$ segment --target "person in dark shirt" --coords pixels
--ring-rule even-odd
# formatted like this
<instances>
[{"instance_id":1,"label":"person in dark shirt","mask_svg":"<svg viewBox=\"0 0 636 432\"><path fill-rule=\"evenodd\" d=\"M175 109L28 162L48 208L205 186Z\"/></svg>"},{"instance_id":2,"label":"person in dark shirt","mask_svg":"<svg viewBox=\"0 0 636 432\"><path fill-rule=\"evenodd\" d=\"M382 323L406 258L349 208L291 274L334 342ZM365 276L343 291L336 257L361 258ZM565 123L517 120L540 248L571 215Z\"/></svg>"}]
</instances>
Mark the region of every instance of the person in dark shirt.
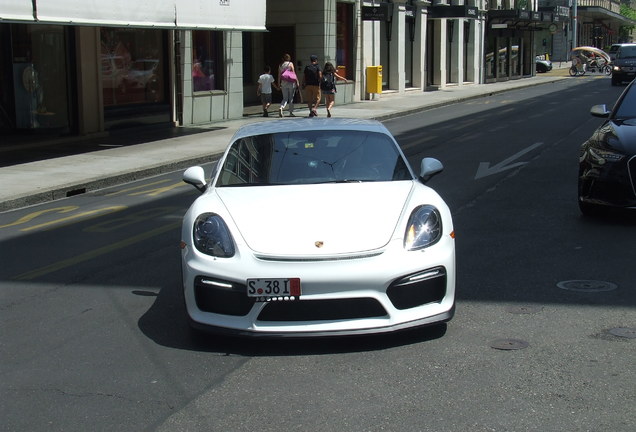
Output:
<instances>
[{"instance_id":1,"label":"person in dark shirt","mask_svg":"<svg viewBox=\"0 0 636 432\"><path fill-rule=\"evenodd\" d=\"M322 76L322 72L318 63L318 59L316 55L311 55L310 58L311 64L305 67L303 77L303 87L309 111L309 117L313 117L317 116L317 109L319 105L321 97L320 83Z\"/></svg>"}]
</instances>

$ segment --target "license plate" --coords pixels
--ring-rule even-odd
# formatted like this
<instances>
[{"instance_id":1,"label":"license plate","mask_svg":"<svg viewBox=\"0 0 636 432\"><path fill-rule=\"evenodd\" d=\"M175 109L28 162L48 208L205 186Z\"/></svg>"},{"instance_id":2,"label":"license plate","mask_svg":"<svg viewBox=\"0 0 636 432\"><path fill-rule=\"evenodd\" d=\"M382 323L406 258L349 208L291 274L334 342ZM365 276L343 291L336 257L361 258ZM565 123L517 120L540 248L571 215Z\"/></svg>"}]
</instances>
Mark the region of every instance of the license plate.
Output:
<instances>
[{"instance_id":1,"label":"license plate","mask_svg":"<svg viewBox=\"0 0 636 432\"><path fill-rule=\"evenodd\" d=\"M293 297L298 298L301 294L301 286L299 278L291 278L287 279L247 279L247 293L248 297L256 297L269 298L282 297L283 299L286 297Z\"/></svg>"}]
</instances>

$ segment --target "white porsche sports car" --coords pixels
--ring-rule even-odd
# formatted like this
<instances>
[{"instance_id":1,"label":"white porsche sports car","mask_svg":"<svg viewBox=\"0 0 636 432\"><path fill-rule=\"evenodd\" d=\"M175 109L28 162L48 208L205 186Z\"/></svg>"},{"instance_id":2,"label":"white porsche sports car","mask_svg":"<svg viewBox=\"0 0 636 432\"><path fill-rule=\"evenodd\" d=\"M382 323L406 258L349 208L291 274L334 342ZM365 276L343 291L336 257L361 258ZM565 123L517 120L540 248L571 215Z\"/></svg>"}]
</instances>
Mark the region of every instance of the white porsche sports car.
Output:
<instances>
[{"instance_id":1,"label":"white porsche sports car","mask_svg":"<svg viewBox=\"0 0 636 432\"><path fill-rule=\"evenodd\" d=\"M414 174L394 138L380 122L368 120L314 118L265 122L243 126L236 133L207 183L202 167L192 167L185 171L183 180L203 191L184 216L181 241L184 297L188 315L192 326L217 332L257 336L316 336L382 333L448 321L453 317L455 302L455 243L451 214L443 199L423 182L443 170L441 162L431 158L422 159L419 176Z\"/></svg>"}]
</instances>

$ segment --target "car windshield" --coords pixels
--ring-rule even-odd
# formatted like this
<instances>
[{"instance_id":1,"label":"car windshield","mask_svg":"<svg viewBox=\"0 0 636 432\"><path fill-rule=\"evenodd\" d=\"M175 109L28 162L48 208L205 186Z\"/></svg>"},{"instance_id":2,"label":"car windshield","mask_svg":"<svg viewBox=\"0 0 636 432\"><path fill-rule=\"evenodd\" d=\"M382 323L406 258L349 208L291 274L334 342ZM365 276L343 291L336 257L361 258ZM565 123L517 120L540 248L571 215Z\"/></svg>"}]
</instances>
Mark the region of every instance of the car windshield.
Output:
<instances>
[{"instance_id":1,"label":"car windshield","mask_svg":"<svg viewBox=\"0 0 636 432\"><path fill-rule=\"evenodd\" d=\"M619 59L632 58L636 58L636 45L632 46L621 46L617 54L617 58Z\"/></svg>"},{"instance_id":2,"label":"car windshield","mask_svg":"<svg viewBox=\"0 0 636 432\"><path fill-rule=\"evenodd\" d=\"M233 186L307 184L338 182L385 181L411 180L412 176L404 160L393 141L386 135L374 132L343 130L321 130L290 132L260 135L238 139L232 144L217 181L216 187Z\"/></svg>"},{"instance_id":3,"label":"car windshield","mask_svg":"<svg viewBox=\"0 0 636 432\"><path fill-rule=\"evenodd\" d=\"M614 119L622 120L627 119L636 118L636 87L630 86L629 88L622 98L613 116Z\"/></svg>"}]
</instances>

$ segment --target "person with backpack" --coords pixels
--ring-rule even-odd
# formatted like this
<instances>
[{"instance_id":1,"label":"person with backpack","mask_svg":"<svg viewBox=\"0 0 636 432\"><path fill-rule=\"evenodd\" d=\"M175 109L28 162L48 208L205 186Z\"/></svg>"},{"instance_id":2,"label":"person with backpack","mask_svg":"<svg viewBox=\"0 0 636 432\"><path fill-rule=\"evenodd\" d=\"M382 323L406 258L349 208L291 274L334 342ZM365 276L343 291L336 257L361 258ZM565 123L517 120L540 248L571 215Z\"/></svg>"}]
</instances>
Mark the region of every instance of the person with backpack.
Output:
<instances>
[{"instance_id":1,"label":"person with backpack","mask_svg":"<svg viewBox=\"0 0 636 432\"><path fill-rule=\"evenodd\" d=\"M309 117L314 117L318 115L317 111L321 98L320 83L322 76L322 72L318 63L318 59L316 55L311 55L310 58L311 64L306 66L304 70L302 87L305 91L305 98L306 98L309 111Z\"/></svg>"},{"instance_id":2,"label":"person with backpack","mask_svg":"<svg viewBox=\"0 0 636 432\"><path fill-rule=\"evenodd\" d=\"M336 83L336 79L343 80L348 83L347 79L341 76L337 73L335 68L331 62L326 62L324 67L322 76L320 84L321 91L325 96L325 103L327 111L327 117L331 117L331 110L335 103Z\"/></svg>"}]
</instances>

